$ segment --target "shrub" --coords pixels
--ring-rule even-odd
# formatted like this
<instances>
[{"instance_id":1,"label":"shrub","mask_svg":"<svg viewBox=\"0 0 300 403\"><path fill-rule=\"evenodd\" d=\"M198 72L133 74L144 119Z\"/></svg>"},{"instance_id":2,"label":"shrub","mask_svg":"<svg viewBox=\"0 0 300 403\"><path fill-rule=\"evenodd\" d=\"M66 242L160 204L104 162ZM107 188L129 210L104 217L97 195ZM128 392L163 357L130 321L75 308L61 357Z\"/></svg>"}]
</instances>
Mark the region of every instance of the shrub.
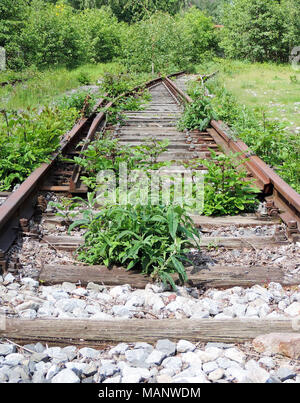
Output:
<instances>
[{"instance_id":1,"label":"shrub","mask_svg":"<svg viewBox=\"0 0 300 403\"><path fill-rule=\"evenodd\" d=\"M192 103L188 104L185 108L184 113L178 123L178 129L182 130L186 129L191 130L195 129L204 130L208 127L212 119L217 119L217 116L212 105L211 100L208 96L205 96L203 92L199 97L195 98Z\"/></svg>"},{"instance_id":2,"label":"shrub","mask_svg":"<svg viewBox=\"0 0 300 403\"><path fill-rule=\"evenodd\" d=\"M84 116L88 117L91 113L96 102L96 96L89 91L77 91L74 93L69 95L65 95L57 101L57 106L61 109L67 109L74 108Z\"/></svg>"},{"instance_id":3,"label":"shrub","mask_svg":"<svg viewBox=\"0 0 300 403\"><path fill-rule=\"evenodd\" d=\"M210 58L215 52L217 48L217 44L215 32L212 21L211 17L207 17L199 10L192 6L186 13L181 16L177 18L179 27L184 32L186 36L186 40L188 44L188 50L190 57L192 63L199 63L204 60Z\"/></svg>"},{"instance_id":4,"label":"shrub","mask_svg":"<svg viewBox=\"0 0 300 403\"><path fill-rule=\"evenodd\" d=\"M238 160L239 154L232 154L228 155L222 154L218 155L211 150L211 160L199 160L203 165L207 167L207 173L205 174L204 199L204 207L203 214L208 216L231 215L248 212L253 212L258 203L257 195L260 191L253 185L254 181L247 178L247 172L242 165L245 163Z\"/></svg>"},{"instance_id":5,"label":"shrub","mask_svg":"<svg viewBox=\"0 0 300 403\"><path fill-rule=\"evenodd\" d=\"M120 53L120 28L116 17L112 13L109 8L103 8L99 9L87 9L81 12L78 16L78 30L80 33L80 39L85 52L85 60L89 62L109 62Z\"/></svg>"},{"instance_id":6,"label":"shrub","mask_svg":"<svg viewBox=\"0 0 300 403\"><path fill-rule=\"evenodd\" d=\"M190 45L187 39L185 32L181 28L180 24L177 23L177 19L167 14L157 12L147 19L138 22L124 29L122 33L122 43L123 59L125 64L130 70L139 71L168 73L183 68L190 63L191 59L189 48Z\"/></svg>"},{"instance_id":7,"label":"shrub","mask_svg":"<svg viewBox=\"0 0 300 403\"><path fill-rule=\"evenodd\" d=\"M0 116L0 190L4 191L12 189L14 185L20 183L36 168L43 162L47 161L53 151L55 151L59 145L61 137L66 132L71 129L77 116L77 111L74 109L65 109L61 110L54 108L44 108L38 115L36 109L29 109L24 112L8 112L2 111L2 116Z\"/></svg>"},{"instance_id":8,"label":"shrub","mask_svg":"<svg viewBox=\"0 0 300 403\"><path fill-rule=\"evenodd\" d=\"M115 265L124 266L127 270L134 269L151 276L155 280L159 279L165 283L169 283L176 289L172 274L177 273L181 284L188 280L183 263L187 260L186 255L190 247L195 247L199 235L183 208L177 206L147 205L109 206L91 219L88 213L86 223L82 221L75 222L69 227L70 231L78 225L87 229L84 236L85 242L78 252L78 259L90 264L104 264L109 267Z\"/></svg>"},{"instance_id":9,"label":"shrub","mask_svg":"<svg viewBox=\"0 0 300 403\"><path fill-rule=\"evenodd\" d=\"M81 42L80 32L77 26L77 20L73 8L63 3L58 3L55 5L45 3L40 0L33 0L29 11L27 17L26 23L21 33L19 42L23 52L26 65L34 64L39 67L64 65L68 67L74 67L80 64L84 59L84 49Z\"/></svg>"},{"instance_id":10,"label":"shrub","mask_svg":"<svg viewBox=\"0 0 300 403\"><path fill-rule=\"evenodd\" d=\"M287 4L288 0L281 1L265 0L234 0L226 5L223 20L224 28L222 32L223 38L221 44L225 50L227 56L233 58L241 58L253 61L288 61L290 51L289 47L298 37L291 38L295 35L289 34L298 23L296 19L287 21L287 18L290 14Z\"/></svg>"}]
</instances>

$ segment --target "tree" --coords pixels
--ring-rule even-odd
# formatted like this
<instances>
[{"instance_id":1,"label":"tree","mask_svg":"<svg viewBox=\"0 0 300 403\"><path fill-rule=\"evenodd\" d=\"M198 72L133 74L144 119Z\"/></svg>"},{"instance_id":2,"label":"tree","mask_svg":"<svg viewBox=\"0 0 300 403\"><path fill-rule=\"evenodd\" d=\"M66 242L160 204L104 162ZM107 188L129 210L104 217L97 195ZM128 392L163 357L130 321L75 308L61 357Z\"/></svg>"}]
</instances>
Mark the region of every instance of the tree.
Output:
<instances>
[{"instance_id":1,"label":"tree","mask_svg":"<svg viewBox=\"0 0 300 403\"><path fill-rule=\"evenodd\" d=\"M173 72L186 67L191 58L190 53L190 49L191 43L189 43L188 38L182 27L174 17L166 13L158 12L151 15L148 19L144 19L126 27L122 37L122 45L124 62L128 68L135 71L156 72Z\"/></svg>"},{"instance_id":2,"label":"tree","mask_svg":"<svg viewBox=\"0 0 300 403\"><path fill-rule=\"evenodd\" d=\"M206 14L212 17L213 19L216 23L220 23L220 16L222 7L226 1L227 0L191 0L189 4L195 5L195 6Z\"/></svg>"},{"instance_id":3,"label":"tree","mask_svg":"<svg viewBox=\"0 0 300 403\"><path fill-rule=\"evenodd\" d=\"M141 20L144 16L148 17L149 13L152 14L157 11L161 11L169 13L170 15L174 15L180 11L182 7L186 4L186 0L138 0L140 1L132 0L107 0L107 3L111 8L114 13L120 21L131 22L138 20Z\"/></svg>"},{"instance_id":4,"label":"tree","mask_svg":"<svg viewBox=\"0 0 300 403\"><path fill-rule=\"evenodd\" d=\"M287 41L288 31L286 14L284 9L285 1L280 2L272 0L232 0L232 3L226 5L223 18L224 25L222 43L226 56L234 58L241 58L259 62L268 61L279 61L281 62L288 61L289 53L289 47Z\"/></svg>"},{"instance_id":5,"label":"tree","mask_svg":"<svg viewBox=\"0 0 300 403\"><path fill-rule=\"evenodd\" d=\"M64 65L68 67L74 67L80 64L84 59L84 51L77 19L73 8L64 2L59 2L55 5L39 0L33 0L26 19L26 23L20 35L19 42L24 54L24 60L27 65L34 65L41 67Z\"/></svg>"},{"instance_id":6,"label":"tree","mask_svg":"<svg viewBox=\"0 0 300 403\"><path fill-rule=\"evenodd\" d=\"M186 39L189 44L189 52L190 58L192 63L198 63L203 61L210 56L216 50L217 44L215 32L211 17L206 16L203 12L199 10L194 7L192 7L179 19L179 23L182 31L184 31L187 38Z\"/></svg>"},{"instance_id":7,"label":"tree","mask_svg":"<svg viewBox=\"0 0 300 403\"><path fill-rule=\"evenodd\" d=\"M20 48L18 44L18 38L22 29L24 26L24 21L25 21L28 8L27 2L24 0L1 0L0 5L0 45L6 49L7 60L7 64L9 68L22 68L23 64L20 51Z\"/></svg>"}]
</instances>

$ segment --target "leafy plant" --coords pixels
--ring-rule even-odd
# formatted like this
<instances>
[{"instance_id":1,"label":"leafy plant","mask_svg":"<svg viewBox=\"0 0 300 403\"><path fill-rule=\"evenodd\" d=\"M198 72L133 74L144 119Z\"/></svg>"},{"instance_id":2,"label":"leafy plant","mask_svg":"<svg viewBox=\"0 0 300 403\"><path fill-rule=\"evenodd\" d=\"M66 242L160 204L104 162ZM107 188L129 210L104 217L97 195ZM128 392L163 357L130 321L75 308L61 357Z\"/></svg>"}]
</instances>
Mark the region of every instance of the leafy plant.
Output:
<instances>
[{"instance_id":1,"label":"leafy plant","mask_svg":"<svg viewBox=\"0 0 300 403\"><path fill-rule=\"evenodd\" d=\"M254 181L247 178L247 172L243 166L244 162L238 160L239 153L229 155L221 154L211 151L211 160L197 160L208 169L204 181L204 207L203 214L209 216L235 215L244 212L250 212L254 210L258 203L257 195L260 191L254 185Z\"/></svg>"},{"instance_id":2,"label":"leafy plant","mask_svg":"<svg viewBox=\"0 0 300 403\"><path fill-rule=\"evenodd\" d=\"M74 222L70 227L70 231L78 225L87 229L84 237L85 243L78 251L78 259L91 264L104 264L109 267L116 265L124 266L128 270L132 269L141 271L143 274L150 275L153 280L160 280L171 285L176 288L172 274L177 274L181 283L188 281L184 265L187 260L186 255L190 247L198 246L199 235L191 220L182 207L178 206L148 205L129 205L124 206L112 205L104 209L91 220Z\"/></svg>"},{"instance_id":3,"label":"leafy plant","mask_svg":"<svg viewBox=\"0 0 300 403\"><path fill-rule=\"evenodd\" d=\"M4 111L0 117L0 190L4 191L12 189L14 185L20 183L36 168L43 162L46 162L54 151L58 148L61 138L73 125L78 116L78 112L74 108L68 109L45 108L38 113L35 109L28 108L25 112Z\"/></svg>"},{"instance_id":4,"label":"leafy plant","mask_svg":"<svg viewBox=\"0 0 300 403\"><path fill-rule=\"evenodd\" d=\"M64 219L63 220L62 224L66 225L68 227L70 226L74 219L78 214L77 208L81 205L81 203L77 203L75 202L76 198L72 198L62 197L59 202L50 201L48 204L49 207L54 207L56 211L56 215L61 217ZM79 202L82 202L81 198Z\"/></svg>"},{"instance_id":5,"label":"leafy plant","mask_svg":"<svg viewBox=\"0 0 300 403\"><path fill-rule=\"evenodd\" d=\"M89 91L76 91L74 94L65 95L57 101L57 106L61 109L65 109L74 108L84 116L88 117L91 113L96 102L96 96Z\"/></svg>"},{"instance_id":6,"label":"leafy plant","mask_svg":"<svg viewBox=\"0 0 300 403\"><path fill-rule=\"evenodd\" d=\"M78 82L83 85L90 85L92 81L91 77L88 73L84 71L80 71L77 77Z\"/></svg>"},{"instance_id":7,"label":"leafy plant","mask_svg":"<svg viewBox=\"0 0 300 403\"><path fill-rule=\"evenodd\" d=\"M183 130L185 129L189 130L198 129L202 131L208 127L211 120L213 119L217 119L217 116L211 102L210 98L202 93L198 98L194 99L192 103L187 105L185 109L184 113L180 120L179 119L178 126L179 130Z\"/></svg>"}]
</instances>

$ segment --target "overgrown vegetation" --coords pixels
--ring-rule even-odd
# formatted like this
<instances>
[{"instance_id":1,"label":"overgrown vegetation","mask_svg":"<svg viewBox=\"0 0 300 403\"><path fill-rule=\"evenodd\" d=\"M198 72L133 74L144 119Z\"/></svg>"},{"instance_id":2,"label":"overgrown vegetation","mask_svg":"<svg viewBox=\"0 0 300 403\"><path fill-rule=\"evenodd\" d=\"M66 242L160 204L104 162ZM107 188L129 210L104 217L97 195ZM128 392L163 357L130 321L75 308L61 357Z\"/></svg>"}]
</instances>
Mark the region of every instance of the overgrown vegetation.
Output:
<instances>
[{"instance_id":1,"label":"overgrown vegetation","mask_svg":"<svg viewBox=\"0 0 300 403\"><path fill-rule=\"evenodd\" d=\"M127 146L120 144L118 139L111 137L110 133L106 133L103 137L98 137L92 142L88 146L83 152L82 157L74 157L74 162L84 169L81 179L91 190L99 190L103 184L99 177L99 172L111 170L118 181L121 169L120 168L121 164L126 164L126 169L129 175L132 170L142 170L149 174L152 169L157 169L168 163L165 162L158 163L156 158L166 150L168 145L168 141L156 141L150 139L138 146Z\"/></svg>"},{"instance_id":2,"label":"overgrown vegetation","mask_svg":"<svg viewBox=\"0 0 300 403\"><path fill-rule=\"evenodd\" d=\"M275 169L278 174L298 192L300 192L300 168L299 163L300 141L299 136L286 130L286 126L280 122L268 117L265 112L258 110L251 110L238 103L235 97L227 90L223 87L221 82L215 80L207 85L216 96L212 101L215 109L220 119L230 125L232 131L232 135L242 139L248 145L252 151L262 158L265 162Z\"/></svg>"},{"instance_id":3,"label":"overgrown vegetation","mask_svg":"<svg viewBox=\"0 0 300 403\"><path fill-rule=\"evenodd\" d=\"M178 123L178 129L181 130L187 129L188 130L193 130L195 129L204 130L208 127L211 120L213 119L217 119L217 115L213 107L211 102L211 98L206 95L203 87L199 87L193 90L193 102L187 105L181 118Z\"/></svg>"},{"instance_id":4,"label":"overgrown vegetation","mask_svg":"<svg viewBox=\"0 0 300 403\"><path fill-rule=\"evenodd\" d=\"M142 2L127 1L123 2L107 2L100 9L93 4L78 11L66 2L60 0L54 4L41 0L33 0L29 3L22 0L3 0L0 6L2 20L0 24L0 45L5 47L7 55L7 67L16 70L35 66L39 68L62 66L73 68L84 63L110 62L117 59L133 71L152 72L153 64L155 72L172 70L184 67L189 63L202 60L209 53L213 52L216 45L213 26L211 18L203 15L199 10L194 9L182 15L178 13L181 0ZM131 12L135 17L122 17L122 12L116 11L118 7L123 9L125 13ZM133 23L128 24L128 20Z\"/></svg>"},{"instance_id":5,"label":"overgrown vegetation","mask_svg":"<svg viewBox=\"0 0 300 403\"><path fill-rule=\"evenodd\" d=\"M55 151L59 145L62 135L70 130L78 116L78 111L74 108L67 109L49 108L44 108L38 115L36 109L29 109L23 112L13 112L1 111L0 122L0 191L11 190L14 185L20 183L36 168L43 162L47 161L53 151Z\"/></svg>"},{"instance_id":6,"label":"overgrown vegetation","mask_svg":"<svg viewBox=\"0 0 300 403\"><path fill-rule=\"evenodd\" d=\"M239 154L217 154L211 150L211 160L200 160L199 162L207 168L204 181L204 207L203 214L209 216L213 216L236 215L242 213L253 212L258 204L257 194L261 191L254 186L254 180L247 179L247 172L244 165L245 161L239 161Z\"/></svg>"},{"instance_id":7,"label":"overgrown vegetation","mask_svg":"<svg viewBox=\"0 0 300 403\"><path fill-rule=\"evenodd\" d=\"M111 205L104 209L97 215L86 214L87 219L76 222L70 226L70 231L78 225L82 228L86 228L84 245L78 250L78 259L90 264L104 264L109 267L116 265L123 266L128 270L132 269L140 271L144 274L148 275L154 280L159 280L176 288L172 274L177 274L181 284L187 280L184 264L187 260L186 255L190 248L197 245L199 235L192 222L182 207L176 206L129 204L125 206L117 205Z\"/></svg>"},{"instance_id":8,"label":"overgrown vegetation","mask_svg":"<svg viewBox=\"0 0 300 403\"><path fill-rule=\"evenodd\" d=\"M0 73L0 81L9 84L0 88L1 103L0 126L0 190L10 190L24 179L58 147L62 135L73 126L76 119L90 114L96 98L90 93L80 91L72 95L60 96L66 91L79 86L94 84L99 81L109 100L114 99L157 73L166 74L183 69L195 71L195 65L209 61L216 55L258 62L288 62L292 48L299 46L300 28L299 0L190 0L64 0L0 0L0 46L5 47L8 71ZM97 137L76 161L83 169L82 181L93 191L98 191L107 186L108 178L98 176L99 171L112 172L118 181L121 164L127 164L127 173L132 175L129 185L129 198L124 205L116 205L115 199L105 202L89 192L87 201L77 198L53 205L72 231L77 225L86 229L84 246L78 251L78 258L90 264L120 265L140 271L175 287L173 274L177 274L181 283L186 281L185 263L187 250L197 242L198 234L187 214L189 206L165 205L160 198L159 203L153 206L146 197L145 203L133 204L131 198L136 199L134 185L138 177L133 175L137 168L147 176L166 163L159 162L159 157L167 148L167 143L151 139L136 147L124 147L117 139ZM272 119L265 108L258 107L254 109L241 105L220 79L209 80L206 90L196 81L189 90L194 102L187 107L178 128L204 130L212 119L221 119L230 126L230 136L242 138L266 163L272 166L293 187L300 193L299 137L295 134L290 134L284 125ZM204 215L236 214L253 210L257 205L256 190L237 161L236 155L226 156L212 152L212 161L193 161L206 166ZM124 110L140 110L147 96L132 96L125 101L117 100L107 117L109 124L122 123ZM221 69L233 77L233 62L222 59ZM297 91L299 83L298 72L289 75L289 86ZM78 206L84 204L83 219L74 223ZM254 84L245 81L241 84L249 91ZM95 214L94 209L103 201L101 213ZM116 197L123 197L116 180ZM213 23L224 24L216 29Z\"/></svg>"},{"instance_id":9,"label":"overgrown vegetation","mask_svg":"<svg viewBox=\"0 0 300 403\"><path fill-rule=\"evenodd\" d=\"M265 61L288 62L292 47L299 46L300 28L300 13L299 0L284 0L280 1L268 0L234 0L225 4L222 21L224 25L221 44L225 51L226 56L230 58L244 59L261 62Z\"/></svg>"}]
</instances>

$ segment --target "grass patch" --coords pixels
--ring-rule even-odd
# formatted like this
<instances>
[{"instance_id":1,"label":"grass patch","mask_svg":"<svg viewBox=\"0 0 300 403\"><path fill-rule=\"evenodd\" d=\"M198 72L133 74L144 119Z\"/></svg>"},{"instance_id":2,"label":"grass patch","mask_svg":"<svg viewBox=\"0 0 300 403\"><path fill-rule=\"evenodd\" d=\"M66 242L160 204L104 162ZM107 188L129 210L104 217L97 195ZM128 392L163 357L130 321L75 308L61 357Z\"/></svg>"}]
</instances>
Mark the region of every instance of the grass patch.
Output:
<instances>
[{"instance_id":1,"label":"grass patch","mask_svg":"<svg viewBox=\"0 0 300 403\"><path fill-rule=\"evenodd\" d=\"M216 59L215 61L201 66L196 67L199 73L206 73L219 70L219 78L224 84L225 88L235 96L238 102L248 107L267 114L271 118L284 123L289 130L295 132L297 128L300 128L300 71L295 71L290 64L256 63Z\"/></svg>"},{"instance_id":2,"label":"grass patch","mask_svg":"<svg viewBox=\"0 0 300 403\"><path fill-rule=\"evenodd\" d=\"M106 72L119 73L123 69L121 65L117 63L109 63L107 64L85 65L75 69L69 70L63 67L45 71L28 71L21 74L27 78L25 82L10 85L0 88L0 109L24 109L28 107L37 107L47 105L65 93L65 92L83 85L90 84L96 84L99 79L101 79ZM8 73L4 72L0 74L0 82L5 81ZM19 77L19 73L15 74Z\"/></svg>"}]
</instances>

